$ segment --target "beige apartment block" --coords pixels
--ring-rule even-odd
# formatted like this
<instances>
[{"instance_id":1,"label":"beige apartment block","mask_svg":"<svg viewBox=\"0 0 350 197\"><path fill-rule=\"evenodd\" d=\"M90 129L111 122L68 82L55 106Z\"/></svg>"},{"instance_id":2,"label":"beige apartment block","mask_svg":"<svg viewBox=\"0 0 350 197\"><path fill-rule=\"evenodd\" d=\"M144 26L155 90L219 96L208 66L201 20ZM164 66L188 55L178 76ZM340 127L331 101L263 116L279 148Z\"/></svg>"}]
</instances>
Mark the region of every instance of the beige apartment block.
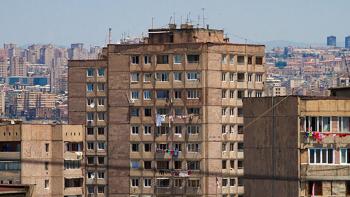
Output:
<instances>
[{"instance_id":1,"label":"beige apartment block","mask_svg":"<svg viewBox=\"0 0 350 197\"><path fill-rule=\"evenodd\" d=\"M245 158L244 162L245 177L244 181L245 193L246 197L267 196L301 197L322 196L342 197L350 195L350 123L350 99L345 97L308 97L289 96L285 97L244 98L244 124L245 128L244 145Z\"/></svg>"},{"instance_id":2,"label":"beige apartment block","mask_svg":"<svg viewBox=\"0 0 350 197\"><path fill-rule=\"evenodd\" d=\"M14 120L1 120L0 127L0 184L10 185L17 184L23 184L31 186L31 195L45 197L74 196L79 197L84 196L84 163L82 162L83 154L84 137L85 129L82 125L67 125L45 124L27 124Z\"/></svg>"},{"instance_id":3,"label":"beige apartment block","mask_svg":"<svg viewBox=\"0 0 350 197\"><path fill-rule=\"evenodd\" d=\"M148 37L139 43L110 44L104 48L99 60L74 60L69 62L68 86L69 90L69 122L73 124L85 124L87 128L85 138L89 150L86 150L87 166L88 178L91 174L106 170L106 179L99 183L92 179L87 178L87 195L92 196L214 196L218 195L239 197L243 195L244 191L241 179L243 175L243 128L242 97L263 97L263 84L265 80L264 55L264 45L236 44L230 43L222 30L195 28L191 25L184 24L179 28L172 24L167 28L149 30ZM106 149L100 150L92 144L107 143ZM106 163L99 164L100 160Z\"/></svg>"}]
</instances>

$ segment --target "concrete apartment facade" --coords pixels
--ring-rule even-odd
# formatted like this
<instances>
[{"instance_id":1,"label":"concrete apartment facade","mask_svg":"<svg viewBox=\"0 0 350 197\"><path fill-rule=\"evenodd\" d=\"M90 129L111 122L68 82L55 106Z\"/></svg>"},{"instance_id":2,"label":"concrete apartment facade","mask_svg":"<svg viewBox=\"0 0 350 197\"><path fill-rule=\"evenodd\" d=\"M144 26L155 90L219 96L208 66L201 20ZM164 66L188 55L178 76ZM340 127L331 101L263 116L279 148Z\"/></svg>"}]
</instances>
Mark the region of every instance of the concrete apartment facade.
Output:
<instances>
[{"instance_id":1,"label":"concrete apartment facade","mask_svg":"<svg viewBox=\"0 0 350 197\"><path fill-rule=\"evenodd\" d=\"M105 182L95 182L87 180L87 194L91 196L103 196L98 188L107 185L104 196L151 196L240 196L245 193L240 179L243 175L242 163L243 157L243 129L242 100L244 96L251 97L263 95L263 84L265 80L264 53L265 47L261 45L231 44L222 30L195 28L191 25L184 24L179 28L173 25L163 29L150 29L148 37L140 44L111 44L104 48L100 60L75 60L69 62L69 122L73 124L87 124L86 143L106 142L108 146L103 152L96 152L96 148L90 152L86 151L86 157L106 157L107 165L91 164L91 174L102 170L108 170Z\"/></svg>"},{"instance_id":2,"label":"concrete apartment facade","mask_svg":"<svg viewBox=\"0 0 350 197\"><path fill-rule=\"evenodd\" d=\"M343 97L304 97L290 96L284 97L247 98L243 100L245 133L244 142L244 151L245 157L244 161L245 177L244 184L246 197L263 196L305 197L316 196L331 196L338 197L350 196L350 184L349 167L350 159L350 131L349 127L350 105L350 99Z\"/></svg>"},{"instance_id":3,"label":"concrete apartment facade","mask_svg":"<svg viewBox=\"0 0 350 197\"><path fill-rule=\"evenodd\" d=\"M45 124L27 124L13 120L2 120L0 124L0 131L1 135L0 140L0 184L10 185L17 184L23 184L28 185L32 188L30 191L30 196L51 196L49 197L60 196L70 197L72 196L79 197L84 196L84 163L82 163L83 149L85 128L81 125L67 125Z\"/></svg>"}]
</instances>

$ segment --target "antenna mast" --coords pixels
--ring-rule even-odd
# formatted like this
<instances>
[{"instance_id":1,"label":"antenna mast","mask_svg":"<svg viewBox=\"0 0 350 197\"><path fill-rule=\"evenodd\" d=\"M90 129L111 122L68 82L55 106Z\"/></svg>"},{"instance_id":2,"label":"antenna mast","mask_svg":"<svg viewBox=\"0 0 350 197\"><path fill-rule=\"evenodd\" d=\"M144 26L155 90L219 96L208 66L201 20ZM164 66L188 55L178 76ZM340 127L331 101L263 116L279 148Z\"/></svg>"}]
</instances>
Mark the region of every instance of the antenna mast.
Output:
<instances>
[{"instance_id":1,"label":"antenna mast","mask_svg":"<svg viewBox=\"0 0 350 197\"><path fill-rule=\"evenodd\" d=\"M203 28L205 28L205 15L204 11L205 13L205 8L202 8L202 14L203 24Z\"/></svg>"},{"instance_id":2,"label":"antenna mast","mask_svg":"<svg viewBox=\"0 0 350 197\"><path fill-rule=\"evenodd\" d=\"M111 44L111 35L112 31L111 33L112 29L113 28L109 28L108 40L108 44Z\"/></svg>"}]
</instances>

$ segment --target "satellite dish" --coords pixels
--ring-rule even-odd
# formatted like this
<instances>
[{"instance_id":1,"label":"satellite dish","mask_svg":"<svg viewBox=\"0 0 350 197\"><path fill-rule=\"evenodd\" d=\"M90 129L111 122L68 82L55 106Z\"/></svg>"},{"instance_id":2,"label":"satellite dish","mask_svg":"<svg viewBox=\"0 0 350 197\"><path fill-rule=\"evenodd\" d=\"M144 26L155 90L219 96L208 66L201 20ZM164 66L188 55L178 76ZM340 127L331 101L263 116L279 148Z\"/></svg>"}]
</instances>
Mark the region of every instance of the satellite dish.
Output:
<instances>
[{"instance_id":1,"label":"satellite dish","mask_svg":"<svg viewBox=\"0 0 350 197\"><path fill-rule=\"evenodd\" d=\"M94 108L95 106L94 102L93 104L92 102L90 105L91 108Z\"/></svg>"}]
</instances>

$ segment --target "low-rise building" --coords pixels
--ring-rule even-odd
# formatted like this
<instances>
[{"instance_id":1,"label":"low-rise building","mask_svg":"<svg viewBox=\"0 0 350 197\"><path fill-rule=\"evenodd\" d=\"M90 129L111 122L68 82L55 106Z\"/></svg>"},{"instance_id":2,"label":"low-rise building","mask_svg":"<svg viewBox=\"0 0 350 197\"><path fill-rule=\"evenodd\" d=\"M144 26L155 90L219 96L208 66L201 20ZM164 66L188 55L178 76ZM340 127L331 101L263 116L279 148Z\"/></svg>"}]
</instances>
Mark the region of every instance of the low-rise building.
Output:
<instances>
[{"instance_id":1,"label":"low-rise building","mask_svg":"<svg viewBox=\"0 0 350 197\"><path fill-rule=\"evenodd\" d=\"M33 186L32 196L72 196L81 197L84 193L84 182L82 158L83 154L84 134L84 127L80 125L37 124L28 124L15 120L1 120L0 125L0 184L12 185L13 184L23 184Z\"/></svg>"}]
</instances>

